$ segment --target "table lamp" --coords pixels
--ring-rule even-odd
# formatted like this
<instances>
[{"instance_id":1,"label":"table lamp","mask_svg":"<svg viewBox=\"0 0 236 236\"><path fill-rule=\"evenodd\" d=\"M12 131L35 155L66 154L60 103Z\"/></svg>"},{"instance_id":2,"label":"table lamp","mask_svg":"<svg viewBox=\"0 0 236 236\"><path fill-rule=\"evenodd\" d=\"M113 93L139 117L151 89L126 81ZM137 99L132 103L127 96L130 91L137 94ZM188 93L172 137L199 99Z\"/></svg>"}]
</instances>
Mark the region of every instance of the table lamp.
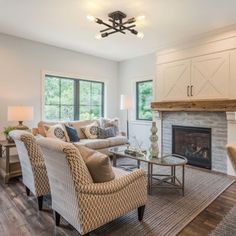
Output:
<instances>
[{"instance_id":1,"label":"table lamp","mask_svg":"<svg viewBox=\"0 0 236 236\"><path fill-rule=\"evenodd\" d=\"M8 121L17 121L20 123L14 128L21 130L25 130L30 129L22 123L24 122L22 121L31 121L33 118L33 107L31 106L9 106L8 109Z\"/></svg>"},{"instance_id":2,"label":"table lamp","mask_svg":"<svg viewBox=\"0 0 236 236\"><path fill-rule=\"evenodd\" d=\"M128 113L130 108L132 108L132 101L131 97L122 94L120 98L120 109L122 110L126 110L127 112L127 121L126 119L127 125L127 138L129 138L129 113Z\"/></svg>"}]
</instances>

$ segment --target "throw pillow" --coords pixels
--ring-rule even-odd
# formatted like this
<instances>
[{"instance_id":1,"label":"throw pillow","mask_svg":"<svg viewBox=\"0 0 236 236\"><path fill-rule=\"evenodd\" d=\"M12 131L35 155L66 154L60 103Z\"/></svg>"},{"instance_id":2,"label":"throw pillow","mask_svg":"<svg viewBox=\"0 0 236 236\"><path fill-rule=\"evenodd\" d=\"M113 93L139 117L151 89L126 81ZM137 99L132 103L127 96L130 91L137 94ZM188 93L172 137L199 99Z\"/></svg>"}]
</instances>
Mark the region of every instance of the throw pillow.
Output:
<instances>
[{"instance_id":1,"label":"throw pillow","mask_svg":"<svg viewBox=\"0 0 236 236\"><path fill-rule=\"evenodd\" d=\"M101 139L105 139L111 137L115 137L116 135L115 127L113 127L103 128L105 129L98 127L98 138Z\"/></svg>"},{"instance_id":2,"label":"throw pillow","mask_svg":"<svg viewBox=\"0 0 236 236\"><path fill-rule=\"evenodd\" d=\"M117 118L110 119L106 118L101 118L100 121L101 128L115 127L113 128L115 128L115 132L117 136L119 133L119 119Z\"/></svg>"},{"instance_id":3,"label":"throw pillow","mask_svg":"<svg viewBox=\"0 0 236 236\"><path fill-rule=\"evenodd\" d=\"M81 145L82 146L78 146L78 149L89 171L94 183L101 183L110 181L114 179L115 177L110 160L110 158L106 155L88 148Z\"/></svg>"},{"instance_id":4,"label":"throw pillow","mask_svg":"<svg viewBox=\"0 0 236 236\"><path fill-rule=\"evenodd\" d=\"M98 135L98 126L97 122L95 122L91 124L84 127L81 127L81 129L85 135L88 139L96 139Z\"/></svg>"},{"instance_id":5,"label":"throw pillow","mask_svg":"<svg viewBox=\"0 0 236 236\"><path fill-rule=\"evenodd\" d=\"M59 139L64 141L68 141L66 137L67 136L66 131L62 124L58 124L50 126L45 125L44 127L46 132L46 137L54 138Z\"/></svg>"},{"instance_id":6,"label":"throw pillow","mask_svg":"<svg viewBox=\"0 0 236 236\"><path fill-rule=\"evenodd\" d=\"M73 126L69 126L65 125L66 130L70 140L70 142L79 142L80 140L79 136L78 135L77 131Z\"/></svg>"}]
</instances>

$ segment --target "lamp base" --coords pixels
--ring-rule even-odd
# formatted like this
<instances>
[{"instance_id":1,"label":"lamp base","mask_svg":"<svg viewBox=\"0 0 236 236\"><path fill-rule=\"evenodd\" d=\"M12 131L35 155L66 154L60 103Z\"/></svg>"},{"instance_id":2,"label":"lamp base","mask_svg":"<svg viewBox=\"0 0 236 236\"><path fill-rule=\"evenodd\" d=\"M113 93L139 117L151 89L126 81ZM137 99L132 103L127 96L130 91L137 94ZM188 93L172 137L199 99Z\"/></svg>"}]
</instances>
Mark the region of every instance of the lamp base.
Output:
<instances>
[{"instance_id":1,"label":"lamp base","mask_svg":"<svg viewBox=\"0 0 236 236\"><path fill-rule=\"evenodd\" d=\"M18 121L19 123L15 128L15 129L20 130L28 130L29 128L27 126L23 125L23 121Z\"/></svg>"}]
</instances>

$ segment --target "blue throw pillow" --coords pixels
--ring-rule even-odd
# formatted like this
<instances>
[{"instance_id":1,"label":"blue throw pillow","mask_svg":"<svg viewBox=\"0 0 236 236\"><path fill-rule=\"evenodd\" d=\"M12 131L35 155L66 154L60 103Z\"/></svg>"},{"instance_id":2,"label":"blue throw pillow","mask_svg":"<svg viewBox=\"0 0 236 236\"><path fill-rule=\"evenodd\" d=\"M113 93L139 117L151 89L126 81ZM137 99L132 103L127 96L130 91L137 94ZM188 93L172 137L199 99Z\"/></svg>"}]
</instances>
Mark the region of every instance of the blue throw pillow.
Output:
<instances>
[{"instance_id":1,"label":"blue throw pillow","mask_svg":"<svg viewBox=\"0 0 236 236\"><path fill-rule=\"evenodd\" d=\"M69 126L65 125L66 130L68 135L71 142L79 142L80 140L79 136L78 135L77 131L73 126Z\"/></svg>"}]
</instances>

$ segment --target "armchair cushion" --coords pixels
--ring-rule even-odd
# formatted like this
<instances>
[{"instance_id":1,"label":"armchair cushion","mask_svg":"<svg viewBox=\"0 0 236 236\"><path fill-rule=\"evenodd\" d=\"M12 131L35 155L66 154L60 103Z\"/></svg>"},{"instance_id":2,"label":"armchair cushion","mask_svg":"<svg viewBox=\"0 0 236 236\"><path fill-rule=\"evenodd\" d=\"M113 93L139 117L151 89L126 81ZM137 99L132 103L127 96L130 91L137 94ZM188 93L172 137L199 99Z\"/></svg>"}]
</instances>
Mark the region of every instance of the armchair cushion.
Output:
<instances>
[{"instance_id":1,"label":"armchair cushion","mask_svg":"<svg viewBox=\"0 0 236 236\"><path fill-rule=\"evenodd\" d=\"M114 179L115 177L115 175L112 169L112 168L109 157L108 156L90 149L83 146L78 146L78 148L83 159L89 171L94 183L101 183L110 181Z\"/></svg>"},{"instance_id":2,"label":"armchair cushion","mask_svg":"<svg viewBox=\"0 0 236 236\"><path fill-rule=\"evenodd\" d=\"M228 155L235 170L236 170L236 142L228 144L227 145L226 147Z\"/></svg>"}]
</instances>

